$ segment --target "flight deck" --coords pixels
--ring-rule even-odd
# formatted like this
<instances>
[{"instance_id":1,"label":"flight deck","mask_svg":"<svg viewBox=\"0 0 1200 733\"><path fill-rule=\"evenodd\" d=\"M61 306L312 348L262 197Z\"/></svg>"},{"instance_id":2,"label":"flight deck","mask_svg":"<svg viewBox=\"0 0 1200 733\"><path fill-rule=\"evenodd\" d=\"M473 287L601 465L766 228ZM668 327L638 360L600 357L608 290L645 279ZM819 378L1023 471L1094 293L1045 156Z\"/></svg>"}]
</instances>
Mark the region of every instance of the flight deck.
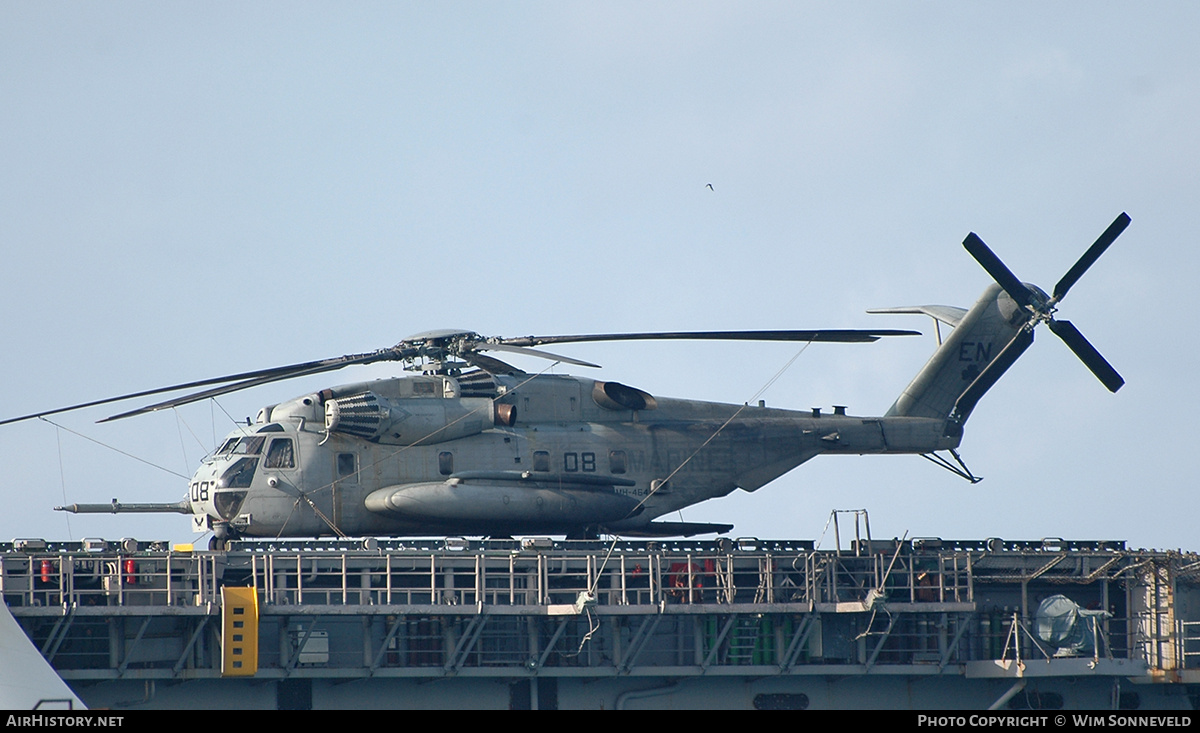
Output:
<instances>
[{"instance_id":1,"label":"flight deck","mask_svg":"<svg viewBox=\"0 0 1200 733\"><path fill-rule=\"evenodd\" d=\"M518 709L711 708L1144 709L1200 707L1200 555L1177 551L1131 550L1121 541L860 539L817 550L812 542L755 539L559 541L537 537L511 540L353 540L233 542L223 553L130 540L58 543L32 539L0 544L0 589L15 619L58 673L93 708L209 708L217 694L226 708L509 708Z\"/></svg>"}]
</instances>

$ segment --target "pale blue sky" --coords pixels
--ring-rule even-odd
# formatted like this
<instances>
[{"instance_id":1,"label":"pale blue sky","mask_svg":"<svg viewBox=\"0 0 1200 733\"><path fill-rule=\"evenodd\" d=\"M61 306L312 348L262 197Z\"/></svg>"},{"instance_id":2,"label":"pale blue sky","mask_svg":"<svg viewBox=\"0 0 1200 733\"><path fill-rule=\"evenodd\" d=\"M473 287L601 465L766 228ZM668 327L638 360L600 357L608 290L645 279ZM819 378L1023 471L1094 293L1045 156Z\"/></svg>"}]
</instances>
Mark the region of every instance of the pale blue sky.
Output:
<instances>
[{"instance_id":1,"label":"pale blue sky","mask_svg":"<svg viewBox=\"0 0 1200 733\"><path fill-rule=\"evenodd\" d=\"M866 308L930 302L969 307L990 280L959 244L974 229L1020 277L1048 289L1121 210L1132 226L1074 289L1061 308L1126 378L1126 388L1111 396L1048 330L975 411L960 452L984 482L973 487L916 457L821 457L752 495L741 493L683 512L687 521L733 521L738 536L816 538L832 508L869 508L875 536L1128 539L1133 546L1200 548L1193 457L1199 406L1192 288L1200 279L1195 210L1200 188L1200 7L1192 3L352 3L23 3L0 0L0 297L5 314L0 368L7 416L203 377L378 348L418 331L455 326L498 336L663 329L918 327L926 337L871 345L812 346L765 395L768 404L800 409L846 403L854 414L882 414L934 347L928 318L867 316ZM38 421L0 427L1 536L191 538L186 517L64 517L50 507L70 501L176 501L187 483ZM595 374L666 396L748 401L797 350L787 345L587 344L558 350L605 366ZM58 417L61 424L185 475L230 423L220 409L206 404L101 426L104 408ZM389 374L374 366L222 398L220 406L238 418L310 389Z\"/></svg>"}]
</instances>

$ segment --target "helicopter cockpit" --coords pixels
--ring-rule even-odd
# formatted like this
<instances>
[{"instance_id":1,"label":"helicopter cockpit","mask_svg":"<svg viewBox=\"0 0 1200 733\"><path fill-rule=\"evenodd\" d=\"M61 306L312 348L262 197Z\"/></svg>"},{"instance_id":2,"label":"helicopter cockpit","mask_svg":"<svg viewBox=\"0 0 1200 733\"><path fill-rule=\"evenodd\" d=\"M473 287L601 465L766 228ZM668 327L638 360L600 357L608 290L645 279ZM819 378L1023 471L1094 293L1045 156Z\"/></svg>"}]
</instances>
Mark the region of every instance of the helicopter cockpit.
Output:
<instances>
[{"instance_id":1,"label":"helicopter cockpit","mask_svg":"<svg viewBox=\"0 0 1200 733\"><path fill-rule=\"evenodd\" d=\"M242 428L229 436L215 453L205 461L191 483L189 498L195 508L203 509L210 500L212 508L222 521L231 522L238 514L260 466L271 469L291 469L296 467L296 453L293 438L289 436L277 436L271 434L285 432L285 428L277 422L259 427L254 434L246 434ZM202 475L207 476L209 480L200 479Z\"/></svg>"}]
</instances>

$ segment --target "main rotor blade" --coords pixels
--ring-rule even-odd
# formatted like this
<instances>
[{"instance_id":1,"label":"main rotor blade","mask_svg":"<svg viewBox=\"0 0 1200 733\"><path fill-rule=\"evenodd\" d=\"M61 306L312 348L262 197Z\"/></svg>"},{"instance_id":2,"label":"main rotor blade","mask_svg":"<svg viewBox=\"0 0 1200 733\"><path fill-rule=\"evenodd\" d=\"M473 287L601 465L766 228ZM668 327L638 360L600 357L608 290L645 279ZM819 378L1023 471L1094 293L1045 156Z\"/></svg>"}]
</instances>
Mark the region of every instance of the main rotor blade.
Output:
<instances>
[{"instance_id":1,"label":"main rotor blade","mask_svg":"<svg viewBox=\"0 0 1200 733\"><path fill-rule=\"evenodd\" d=\"M493 357L486 355L476 350L471 350L461 355L461 358L470 365L480 369L492 375L507 374L519 374L523 372L516 367Z\"/></svg>"},{"instance_id":2,"label":"main rotor blade","mask_svg":"<svg viewBox=\"0 0 1200 733\"><path fill-rule=\"evenodd\" d=\"M1021 306L1029 306L1035 303L1033 294L990 249L975 233L971 231L962 243L966 249L1007 293Z\"/></svg>"},{"instance_id":3,"label":"main rotor blade","mask_svg":"<svg viewBox=\"0 0 1200 733\"><path fill-rule=\"evenodd\" d=\"M242 379L258 377L265 373L274 372L285 367L262 370L184 383L107 398L29 414L0 421L1 425L97 406L143 397L151 396L168 392L222 383Z\"/></svg>"},{"instance_id":4,"label":"main rotor blade","mask_svg":"<svg viewBox=\"0 0 1200 733\"><path fill-rule=\"evenodd\" d=\"M189 382L107 398L29 414L0 421L0 425L143 397L231 382L239 382L238 389L284 379L338 369L345 366L402 358L403 354L396 347L363 354L351 355L259 370ZM171 405L161 402L155 409Z\"/></svg>"},{"instance_id":5,"label":"main rotor blade","mask_svg":"<svg viewBox=\"0 0 1200 733\"><path fill-rule=\"evenodd\" d=\"M548 352L506 343L485 343L478 346L477 350L493 350L521 354L584 367L601 368L599 365L577 359Z\"/></svg>"},{"instance_id":6,"label":"main rotor blade","mask_svg":"<svg viewBox=\"0 0 1200 733\"><path fill-rule=\"evenodd\" d=\"M288 367L280 367L273 370L263 370L267 374L175 398L105 418L97 422L107 422L183 405L278 381L318 374L339 369L343 367L399 358L390 349L367 354L351 355Z\"/></svg>"},{"instance_id":7,"label":"main rotor blade","mask_svg":"<svg viewBox=\"0 0 1200 733\"><path fill-rule=\"evenodd\" d=\"M1070 321L1062 320L1050 320L1048 326L1080 359L1104 385L1111 392L1117 392L1124 383L1123 379L1115 370Z\"/></svg>"},{"instance_id":8,"label":"main rotor blade","mask_svg":"<svg viewBox=\"0 0 1200 733\"><path fill-rule=\"evenodd\" d=\"M731 340L805 342L838 342L861 343L877 341L880 337L911 335L921 335L918 331L900 330L876 330L826 329L822 330L707 331L683 332L656 332L533 336L499 339L497 343L513 346L538 346L543 344L618 341L653 340Z\"/></svg>"},{"instance_id":9,"label":"main rotor blade","mask_svg":"<svg viewBox=\"0 0 1200 733\"><path fill-rule=\"evenodd\" d=\"M299 375L295 374L282 377L250 379L171 399L107 417L96 422L100 423L108 422L184 405L265 384Z\"/></svg>"},{"instance_id":10,"label":"main rotor blade","mask_svg":"<svg viewBox=\"0 0 1200 733\"><path fill-rule=\"evenodd\" d=\"M1123 211L1110 225L1076 263L1068 271L1056 285L1053 292L1053 297L1056 302L1062 299L1068 291L1126 228L1132 219Z\"/></svg>"},{"instance_id":11,"label":"main rotor blade","mask_svg":"<svg viewBox=\"0 0 1200 733\"><path fill-rule=\"evenodd\" d=\"M117 402L128 399L153 395L172 390L167 389L150 390L99 400L43 411L6 419L0 421L0 425L8 424L67 412L75 410ZM208 381L193 383L193 386L200 386L213 383Z\"/></svg>"}]
</instances>

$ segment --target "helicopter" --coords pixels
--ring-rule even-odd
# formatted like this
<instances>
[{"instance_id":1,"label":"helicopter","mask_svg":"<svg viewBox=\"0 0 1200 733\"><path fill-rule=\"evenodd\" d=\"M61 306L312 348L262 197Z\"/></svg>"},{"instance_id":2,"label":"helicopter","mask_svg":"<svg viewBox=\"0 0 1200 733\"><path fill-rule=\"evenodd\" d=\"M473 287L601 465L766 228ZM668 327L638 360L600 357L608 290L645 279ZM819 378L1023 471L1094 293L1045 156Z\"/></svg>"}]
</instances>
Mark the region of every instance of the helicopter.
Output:
<instances>
[{"instance_id":1,"label":"helicopter","mask_svg":"<svg viewBox=\"0 0 1200 733\"><path fill-rule=\"evenodd\" d=\"M527 373L490 354L516 353L587 368L597 365L537 347L586 342L684 339L860 343L919 333L905 330L853 330L703 331L588 334L502 338L454 329L422 332L383 349L173 385L7 419L0 425L115 402L186 390L200 390L108 417L101 423L175 407L282 380L378 362L399 362L411 375L340 385L268 406L227 435L197 469L182 500L170 503L73 504L54 508L73 513L178 513L192 516L193 530L212 533L211 549L241 538L547 534L582 539L605 533L630 537L664 537L729 532L731 524L662 521L664 515L738 489L754 491L820 454L920 454L973 482L978 480L957 454L967 420L981 398L1032 344L1036 327L1045 323L1112 393L1125 381L1070 321L1054 319L1059 302L1131 222L1122 212L1060 279L1051 293L1019 280L974 231L962 243L993 280L970 309L930 305L875 309L870 313L923 314L952 328L921 369L883 416L854 416L835 405L832 414L661 397L621 383L550 373Z\"/></svg>"}]
</instances>

